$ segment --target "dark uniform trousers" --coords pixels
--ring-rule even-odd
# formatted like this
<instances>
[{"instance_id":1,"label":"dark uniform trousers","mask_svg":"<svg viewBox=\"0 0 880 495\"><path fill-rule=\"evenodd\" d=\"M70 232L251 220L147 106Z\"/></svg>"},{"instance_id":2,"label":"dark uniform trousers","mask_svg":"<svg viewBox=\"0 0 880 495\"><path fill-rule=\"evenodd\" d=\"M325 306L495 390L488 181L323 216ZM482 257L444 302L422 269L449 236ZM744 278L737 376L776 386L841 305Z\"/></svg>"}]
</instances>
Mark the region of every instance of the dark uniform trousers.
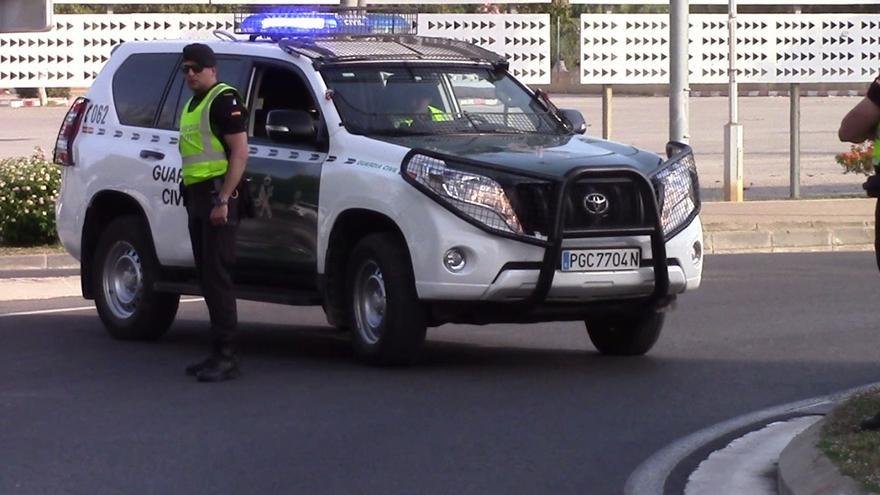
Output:
<instances>
[{"instance_id":1,"label":"dark uniform trousers","mask_svg":"<svg viewBox=\"0 0 880 495\"><path fill-rule=\"evenodd\" d=\"M227 224L214 226L211 222L210 215L213 205L213 200L221 189L223 177L190 185L184 188L189 230L195 263L202 292L209 311L214 351L216 353L231 355L234 350L235 337L237 332L237 315L236 300L232 278L232 271L235 258L235 246L239 220L237 198L229 198Z\"/></svg>"}]
</instances>

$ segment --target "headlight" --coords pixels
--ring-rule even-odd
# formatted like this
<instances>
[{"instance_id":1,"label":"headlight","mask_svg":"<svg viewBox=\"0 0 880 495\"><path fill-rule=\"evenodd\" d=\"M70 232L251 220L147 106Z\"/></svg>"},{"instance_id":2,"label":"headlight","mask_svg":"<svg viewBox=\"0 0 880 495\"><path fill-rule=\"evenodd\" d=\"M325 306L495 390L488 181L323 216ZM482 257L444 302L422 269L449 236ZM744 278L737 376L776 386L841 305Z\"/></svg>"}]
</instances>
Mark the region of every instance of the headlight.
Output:
<instances>
[{"instance_id":1,"label":"headlight","mask_svg":"<svg viewBox=\"0 0 880 495\"><path fill-rule=\"evenodd\" d=\"M666 166L651 178L656 192L662 227L665 238L669 238L690 221L697 212L700 204L698 178L695 161L692 153L688 153Z\"/></svg>"},{"instance_id":2,"label":"headlight","mask_svg":"<svg viewBox=\"0 0 880 495\"><path fill-rule=\"evenodd\" d=\"M481 224L492 229L515 234L523 234L523 229L504 190L498 182L489 177L472 172L468 172L448 167L444 161L424 155L414 154L405 166L405 172L408 177L428 190L436 199Z\"/></svg>"}]
</instances>

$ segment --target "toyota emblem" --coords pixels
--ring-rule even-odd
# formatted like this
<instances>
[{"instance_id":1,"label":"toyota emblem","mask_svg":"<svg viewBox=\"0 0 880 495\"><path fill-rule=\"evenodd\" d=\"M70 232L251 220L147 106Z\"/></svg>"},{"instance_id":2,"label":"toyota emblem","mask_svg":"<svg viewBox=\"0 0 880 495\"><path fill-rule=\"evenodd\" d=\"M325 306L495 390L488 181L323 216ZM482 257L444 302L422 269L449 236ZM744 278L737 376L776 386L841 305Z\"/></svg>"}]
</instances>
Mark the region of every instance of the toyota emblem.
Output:
<instances>
[{"instance_id":1,"label":"toyota emblem","mask_svg":"<svg viewBox=\"0 0 880 495\"><path fill-rule=\"evenodd\" d=\"M606 196L600 193L590 193L585 196L583 202L587 212L594 215L602 215L608 212L610 205Z\"/></svg>"}]
</instances>

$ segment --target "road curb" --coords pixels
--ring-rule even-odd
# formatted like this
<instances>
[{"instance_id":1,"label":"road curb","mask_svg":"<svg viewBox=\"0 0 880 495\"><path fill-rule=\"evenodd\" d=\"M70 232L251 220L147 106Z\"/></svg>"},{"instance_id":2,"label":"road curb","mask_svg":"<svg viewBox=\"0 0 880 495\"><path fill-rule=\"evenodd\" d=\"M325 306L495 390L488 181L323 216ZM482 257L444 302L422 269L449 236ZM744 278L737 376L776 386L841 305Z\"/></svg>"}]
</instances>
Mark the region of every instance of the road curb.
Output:
<instances>
[{"instance_id":1,"label":"road curb","mask_svg":"<svg viewBox=\"0 0 880 495\"><path fill-rule=\"evenodd\" d=\"M59 253L57 254L39 254L17 255L8 255L0 256L0 271L37 270L78 268L80 265L78 261L67 253Z\"/></svg>"},{"instance_id":2,"label":"road curb","mask_svg":"<svg viewBox=\"0 0 880 495\"><path fill-rule=\"evenodd\" d=\"M781 453L778 464L777 479L777 485L780 495L811 495L821 493L832 493L836 495L875 495L865 491L856 481L841 474L836 467L817 446L823 426L826 420L822 419L795 437Z\"/></svg>"},{"instance_id":3,"label":"road curb","mask_svg":"<svg viewBox=\"0 0 880 495\"><path fill-rule=\"evenodd\" d=\"M880 386L880 382L874 382L828 395L776 406L746 414L708 427L679 439L651 455L641 463L625 482L624 495L656 495L665 493L664 487L667 479L678 465L701 447L734 431L756 425L765 425L775 418L793 417L814 414L824 414L850 396L869 390L873 390ZM837 493L832 491L808 492L812 495L822 493ZM795 495L807 495L807 492L800 492Z\"/></svg>"},{"instance_id":4,"label":"road curb","mask_svg":"<svg viewBox=\"0 0 880 495\"><path fill-rule=\"evenodd\" d=\"M859 251L873 250L874 240L874 227L868 222L854 222L831 225L821 222L803 223L740 224L720 223L716 224L710 223L704 224L704 250L706 254L771 253L804 252Z\"/></svg>"},{"instance_id":5,"label":"road curb","mask_svg":"<svg viewBox=\"0 0 880 495\"><path fill-rule=\"evenodd\" d=\"M0 100L0 107L22 108L37 107L43 106L39 98L13 98L11 99L5 98ZM68 98L62 97L52 97L47 98L46 107L59 107L68 106L70 101Z\"/></svg>"}]
</instances>

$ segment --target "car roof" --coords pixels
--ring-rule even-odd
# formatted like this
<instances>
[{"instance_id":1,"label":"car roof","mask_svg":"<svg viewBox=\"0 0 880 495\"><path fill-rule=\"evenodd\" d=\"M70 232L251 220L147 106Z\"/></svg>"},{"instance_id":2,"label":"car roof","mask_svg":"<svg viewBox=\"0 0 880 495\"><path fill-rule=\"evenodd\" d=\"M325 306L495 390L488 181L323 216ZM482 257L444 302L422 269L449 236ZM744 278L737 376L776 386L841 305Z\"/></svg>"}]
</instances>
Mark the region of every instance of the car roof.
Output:
<instances>
[{"instance_id":1,"label":"car roof","mask_svg":"<svg viewBox=\"0 0 880 495\"><path fill-rule=\"evenodd\" d=\"M509 63L503 56L472 44L450 39L405 35L359 35L353 36L297 37L265 40L163 40L126 42L119 46L121 51L130 53L160 51L167 52L182 52L183 47L194 42L206 43L218 54L260 55L277 59L284 54L307 57L316 68L320 66L360 62L443 62L488 64L506 69Z\"/></svg>"}]
</instances>

